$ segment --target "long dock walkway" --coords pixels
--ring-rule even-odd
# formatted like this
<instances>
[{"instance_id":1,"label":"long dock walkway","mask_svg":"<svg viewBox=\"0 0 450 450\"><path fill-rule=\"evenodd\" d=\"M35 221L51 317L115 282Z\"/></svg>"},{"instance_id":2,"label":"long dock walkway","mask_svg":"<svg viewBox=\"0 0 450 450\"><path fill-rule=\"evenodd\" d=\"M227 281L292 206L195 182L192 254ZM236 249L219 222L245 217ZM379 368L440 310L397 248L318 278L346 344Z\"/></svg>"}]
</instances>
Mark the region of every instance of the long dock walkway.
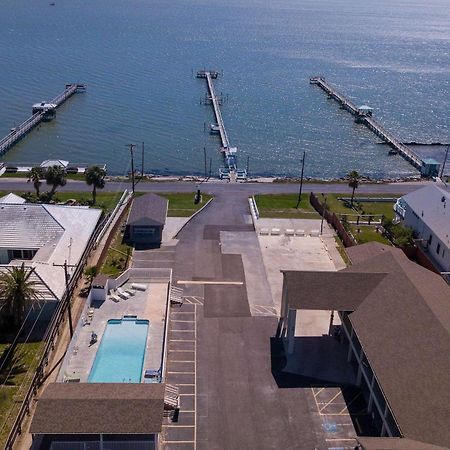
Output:
<instances>
[{"instance_id":1,"label":"long dock walkway","mask_svg":"<svg viewBox=\"0 0 450 450\"><path fill-rule=\"evenodd\" d=\"M84 84L74 83L67 84L65 90L48 103L44 102L33 105L33 114L26 120L15 128L12 128L10 133L0 140L0 156L4 155L7 151L26 135L30 131L36 126L43 121L47 121L52 120L55 116L55 110L74 94L78 92L83 92L86 88Z\"/></svg>"},{"instance_id":2,"label":"long dock walkway","mask_svg":"<svg viewBox=\"0 0 450 450\"><path fill-rule=\"evenodd\" d=\"M220 169L220 178L227 177L232 181L236 181L238 179L245 179L247 175L246 170L238 169L236 156L237 148L231 146L221 113L220 106L220 98L216 93L213 80L218 78L219 73L215 71L202 70L197 72L197 78L203 78L207 80L208 93L207 100L211 102L216 120L216 124L213 125L214 129L218 129L220 135L221 145L220 149L224 156L225 169Z\"/></svg>"},{"instance_id":3,"label":"long dock walkway","mask_svg":"<svg viewBox=\"0 0 450 450\"><path fill-rule=\"evenodd\" d=\"M335 89L321 76L310 78L310 83L318 86L327 93L328 97L332 98L338 102L343 110L345 109L355 116L355 121L366 126L380 138L389 145L399 154L424 175L433 175L428 173L429 167L426 165L430 163L424 161L407 146L398 140L393 134L388 131L377 121L372 116L372 110L367 107L356 107L356 105Z\"/></svg>"}]
</instances>

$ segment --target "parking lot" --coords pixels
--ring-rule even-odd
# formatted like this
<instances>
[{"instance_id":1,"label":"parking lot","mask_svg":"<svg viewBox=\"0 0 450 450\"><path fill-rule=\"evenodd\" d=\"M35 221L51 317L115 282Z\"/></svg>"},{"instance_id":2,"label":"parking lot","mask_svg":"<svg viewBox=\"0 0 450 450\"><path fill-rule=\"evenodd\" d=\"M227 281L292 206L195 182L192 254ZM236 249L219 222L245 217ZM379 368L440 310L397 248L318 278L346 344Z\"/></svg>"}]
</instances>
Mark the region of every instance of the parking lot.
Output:
<instances>
[{"instance_id":1,"label":"parking lot","mask_svg":"<svg viewBox=\"0 0 450 450\"><path fill-rule=\"evenodd\" d=\"M353 449L357 443L355 436L358 434L371 435L375 435L375 431L371 424L371 418L367 411L366 404L361 391L357 387L353 386L332 387L326 386L311 386L311 396L316 407L318 419L325 436L326 445L329 450L338 449Z\"/></svg>"}]
</instances>

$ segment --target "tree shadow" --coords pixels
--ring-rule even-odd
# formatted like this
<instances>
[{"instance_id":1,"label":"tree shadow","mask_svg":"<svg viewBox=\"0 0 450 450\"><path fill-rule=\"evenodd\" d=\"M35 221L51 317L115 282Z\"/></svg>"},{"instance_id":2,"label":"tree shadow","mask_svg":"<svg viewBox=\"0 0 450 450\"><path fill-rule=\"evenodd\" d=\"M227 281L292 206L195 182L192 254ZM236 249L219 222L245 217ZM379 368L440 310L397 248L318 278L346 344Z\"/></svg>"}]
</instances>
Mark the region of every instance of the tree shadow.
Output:
<instances>
[{"instance_id":1,"label":"tree shadow","mask_svg":"<svg viewBox=\"0 0 450 450\"><path fill-rule=\"evenodd\" d=\"M22 360L22 356L17 346L12 344L5 348L0 358L0 384L7 386L15 386L15 379L17 376L27 372L27 369Z\"/></svg>"}]
</instances>

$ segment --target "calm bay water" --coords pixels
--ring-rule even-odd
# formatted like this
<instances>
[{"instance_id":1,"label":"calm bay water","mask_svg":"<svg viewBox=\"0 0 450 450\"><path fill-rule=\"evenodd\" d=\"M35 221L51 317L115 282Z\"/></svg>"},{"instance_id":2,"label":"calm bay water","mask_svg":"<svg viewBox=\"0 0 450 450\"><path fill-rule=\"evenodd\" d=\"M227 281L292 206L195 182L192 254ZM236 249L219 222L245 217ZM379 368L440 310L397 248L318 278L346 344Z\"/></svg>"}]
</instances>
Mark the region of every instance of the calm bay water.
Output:
<instances>
[{"instance_id":1,"label":"calm bay water","mask_svg":"<svg viewBox=\"0 0 450 450\"><path fill-rule=\"evenodd\" d=\"M80 81L87 84L88 92L75 96L57 111L57 119L33 131L3 158L19 162L39 162L50 157L88 163L106 162L110 173L121 174L129 171L129 154L125 144L146 142L146 172L187 174L203 172L203 146L213 160L213 174L222 161L217 152L218 140L204 132L204 124L213 121L212 108L198 104L205 91L205 81L193 78L193 71L205 67L224 71L217 83L217 90L229 97L222 110L231 142L239 147L240 165L244 166L250 156L250 172L255 175L298 175L302 151L307 150L306 175L323 178L340 177L353 168L373 178L406 176L417 173L400 156L387 156L387 151L366 128L353 123L352 117L308 82L309 76L321 74L358 104L368 104L375 108L374 114L389 129L406 141L449 141L450 9L448 0L381 0L374 2L361 2L357 0L281 0L274 2L259 0L174 0L170 1L134 0L56 0L53 7L48 0L2 0L0 8L0 79L1 85L0 136L30 115L32 102L52 98L62 91L66 82ZM417 149L442 161L445 148Z\"/></svg>"}]
</instances>

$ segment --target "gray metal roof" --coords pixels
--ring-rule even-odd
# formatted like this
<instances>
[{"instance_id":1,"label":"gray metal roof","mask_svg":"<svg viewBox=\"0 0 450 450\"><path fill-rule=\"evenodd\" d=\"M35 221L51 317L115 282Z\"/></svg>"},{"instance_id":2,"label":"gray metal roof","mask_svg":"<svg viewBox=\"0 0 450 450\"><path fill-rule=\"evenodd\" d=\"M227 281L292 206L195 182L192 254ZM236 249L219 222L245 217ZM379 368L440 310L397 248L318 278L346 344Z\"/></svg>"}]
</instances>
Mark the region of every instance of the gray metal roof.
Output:
<instances>
[{"instance_id":1,"label":"gray metal roof","mask_svg":"<svg viewBox=\"0 0 450 450\"><path fill-rule=\"evenodd\" d=\"M13 204L0 204L0 248L37 249L53 243L57 242L64 232L64 228L48 211L45 205L23 204L25 205Z\"/></svg>"},{"instance_id":2,"label":"gray metal roof","mask_svg":"<svg viewBox=\"0 0 450 450\"><path fill-rule=\"evenodd\" d=\"M0 203L7 204L23 204L27 201L24 198L17 195L13 193L10 193L0 198Z\"/></svg>"},{"instance_id":3,"label":"gray metal roof","mask_svg":"<svg viewBox=\"0 0 450 450\"><path fill-rule=\"evenodd\" d=\"M430 185L407 194L403 198L407 204L422 220L444 244L450 247L450 192L434 185Z\"/></svg>"},{"instance_id":4,"label":"gray metal roof","mask_svg":"<svg viewBox=\"0 0 450 450\"><path fill-rule=\"evenodd\" d=\"M56 295L47 284L41 277L33 267L25 265L25 269L32 272L29 278L31 282L35 283L35 287L39 294L39 299L38 303L45 301L56 301L59 299ZM11 272L13 266L9 265L0 265L0 273L6 273ZM17 267L21 267L18 264Z\"/></svg>"}]
</instances>

